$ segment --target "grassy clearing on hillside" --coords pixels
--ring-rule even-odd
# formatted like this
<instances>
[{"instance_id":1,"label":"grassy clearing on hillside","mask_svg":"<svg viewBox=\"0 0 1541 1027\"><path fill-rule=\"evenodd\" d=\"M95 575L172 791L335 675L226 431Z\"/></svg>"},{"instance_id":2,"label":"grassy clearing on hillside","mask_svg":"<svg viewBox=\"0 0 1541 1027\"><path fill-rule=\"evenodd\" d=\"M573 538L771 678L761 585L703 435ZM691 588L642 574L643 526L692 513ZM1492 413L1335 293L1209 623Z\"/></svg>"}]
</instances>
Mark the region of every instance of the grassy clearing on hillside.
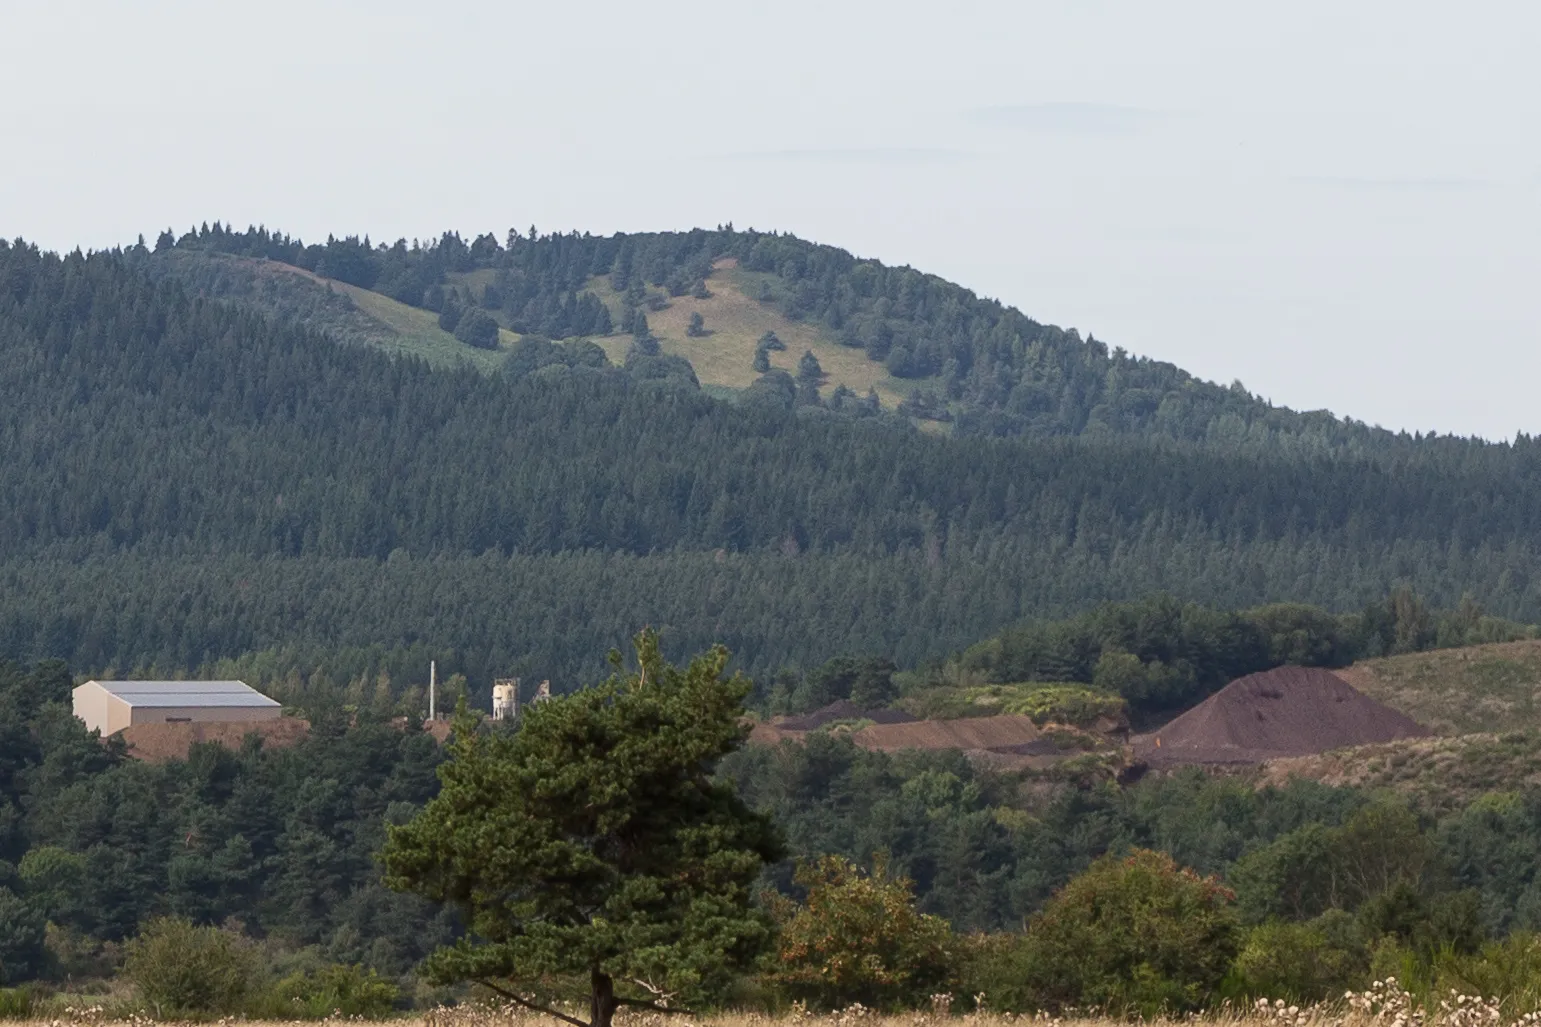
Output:
<instances>
[{"instance_id":1,"label":"grassy clearing on hillside","mask_svg":"<svg viewBox=\"0 0 1541 1027\"><path fill-rule=\"evenodd\" d=\"M334 290L350 298L358 308L393 331L399 340L395 345L382 347L417 356L436 366L452 366L459 363L469 363L484 371L493 372L501 363L507 350L520 337L506 329L500 329L500 349L496 351L480 349L467 345L439 327L436 313L412 307L379 293L334 281L318 279L331 285Z\"/></svg>"},{"instance_id":2,"label":"grassy clearing on hillside","mask_svg":"<svg viewBox=\"0 0 1541 1027\"><path fill-rule=\"evenodd\" d=\"M1541 784L1541 733L1531 730L1507 733L1409 739L1315 755L1274 760L1262 766L1258 784L1282 786L1291 778L1311 780L1335 787L1348 786L1389 790L1412 800L1421 807L1441 815L1459 810L1480 796L1498 789L1516 790Z\"/></svg>"},{"instance_id":3,"label":"grassy clearing on hillside","mask_svg":"<svg viewBox=\"0 0 1541 1027\"><path fill-rule=\"evenodd\" d=\"M1441 735L1459 735L1541 728L1541 639L1438 650L1365 661L1337 673L1360 691L1408 715Z\"/></svg>"},{"instance_id":4,"label":"grassy clearing on hillside","mask_svg":"<svg viewBox=\"0 0 1541 1027\"><path fill-rule=\"evenodd\" d=\"M821 326L791 320L758 299L761 284L775 277L721 265L707 282L713 296L702 300L690 296L674 297L663 311L646 311L649 326L664 352L690 360L702 385L737 390L747 388L759 376L752 366L758 340L771 330L786 344L786 350L770 352L771 365L795 374L804 351L813 351L827 377L826 394L842 383L860 396L875 388L883 405L892 410L912 389L928 383L892 378L881 363L869 360L863 350L842 346ZM607 277L591 278L588 288L607 304L618 323L621 314L622 296L610 287ZM603 346L613 363L623 363L631 341L626 335L593 340ZM686 330L692 312L702 314L708 334L700 338L688 337Z\"/></svg>"}]
</instances>

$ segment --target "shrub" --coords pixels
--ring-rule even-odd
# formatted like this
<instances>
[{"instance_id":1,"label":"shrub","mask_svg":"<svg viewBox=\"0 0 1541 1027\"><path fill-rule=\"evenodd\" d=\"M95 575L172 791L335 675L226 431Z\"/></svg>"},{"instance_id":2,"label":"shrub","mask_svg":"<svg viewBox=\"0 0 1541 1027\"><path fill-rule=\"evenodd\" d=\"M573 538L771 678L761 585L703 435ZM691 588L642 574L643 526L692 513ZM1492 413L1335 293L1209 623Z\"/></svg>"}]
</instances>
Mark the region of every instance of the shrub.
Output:
<instances>
[{"instance_id":1,"label":"shrub","mask_svg":"<svg viewBox=\"0 0 1541 1027\"><path fill-rule=\"evenodd\" d=\"M954 940L946 920L916 911L910 881L889 875L885 860L878 861L871 875L841 856L827 856L799 867L795 880L807 889L806 901L801 907L781 899L775 908L782 922L780 946L766 978L794 998L825 1009L845 1008L856 1002L878 1010L917 1005L948 986L954 970Z\"/></svg>"},{"instance_id":2,"label":"shrub","mask_svg":"<svg viewBox=\"0 0 1541 1027\"><path fill-rule=\"evenodd\" d=\"M251 949L239 935L210 926L197 926L181 918L163 918L151 921L127 947L124 974L135 986L141 999L153 1007L157 1015L231 1013L240 1007L256 970L256 960Z\"/></svg>"},{"instance_id":3,"label":"shrub","mask_svg":"<svg viewBox=\"0 0 1541 1027\"><path fill-rule=\"evenodd\" d=\"M1121 723L1127 720L1127 704L1121 696L1074 684L1059 684L1043 686L1017 686L1006 693L1001 706L1002 712L1027 715L1039 726L1053 722L1079 727L1088 727L1105 718Z\"/></svg>"},{"instance_id":4,"label":"shrub","mask_svg":"<svg viewBox=\"0 0 1541 1027\"><path fill-rule=\"evenodd\" d=\"M996 1013L1029 1013L1041 1008L1041 1001L1025 968L1029 955L1025 935L998 933L973 935L963 940L959 954L959 983L963 993L981 998L984 1005Z\"/></svg>"},{"instance_id":5,"label":"shrub","mask_svg":"<svg viewBox=\"0 0 1541 1027\"><path fill-rule=\"evenodd\" d=\"M1252 997L1281 998L1299 1003L1325 999L1361 985L1369 969L1368 954L1352 916L1336 909L1309 923L1269 922L1250 931L1234 966L1237 989Z\"/></svg>"},{"instance_id":6,"label":"shrub","mask_svg":"<svg viewBox=\"0 0 1541 1027\"><path fill-rule=\"evenodd\" d=\"M337 1014L368 1019L379 1019L391 1011L401 996L396 984L379 976L374 970L355 965L331 965L314 971L294 973L280 980L269 992L259 1011L262 1015L277 1018L324 1018Z\"/></svg>"},{"instance_id":7,"label":"shrub","mask_svg":"<svg viewBox=\"0 0 1541 1027\"><path fill-rule=\"evenodd\" d=\"M1238 951L1239 932L1231 893L1214 878L1202 878L1165 854L1138 849L1126 858L1104 857L1064 887L1030 923L1020 953L1021 975L1041 1007L1096 1006L1117 1012L1137 1011L1144 1015L1198 1009L1215 993Z\"/></svg>"}]
</instances>

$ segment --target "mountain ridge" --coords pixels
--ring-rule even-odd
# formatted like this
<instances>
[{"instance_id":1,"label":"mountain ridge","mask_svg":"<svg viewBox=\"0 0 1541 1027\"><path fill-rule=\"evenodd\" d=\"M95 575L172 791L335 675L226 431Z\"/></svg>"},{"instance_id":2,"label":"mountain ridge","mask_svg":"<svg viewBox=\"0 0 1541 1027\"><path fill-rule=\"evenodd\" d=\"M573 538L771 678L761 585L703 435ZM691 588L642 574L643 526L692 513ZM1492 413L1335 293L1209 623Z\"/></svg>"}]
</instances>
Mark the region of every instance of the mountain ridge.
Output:
<instances>
[{"instance_id":1,"label":"mountain ridge","mask_svg":"<svg viewBox=\"0 0 1541 1027\"><path fill-rule=\"evenodd\" d=\"M1324 411L1296 411L1269 403L1239 387L1204 381L1169 362L1132 356L1097 340L1035 321L1016 309L910 267L892 267L789 235L723 229L628 235L508 235L505 244L489 233L467 243L454 232L425 243L377 245L353 237L314 245L257 227L239 233L217 223L178 236L162 232L154 255L197 251L267 257L433 313L449 303L491 310L508 331L566 338L573 324L560 313L564 301L599 293L594 281L609 278L604 299L614 318L612 360L620 355L632 330L627 309L647 315L666 303L687 311L694 296L720 284L725 261L758 281L759 294L746 297L782 324L810 327L874 366L865 383L881 387L891 406L906 399L905 414L964 434L1018 436L1139 433L1248 446L1291 445L1355 450L1394 447L1433 438L1467 441L1462 437L1398 433ZM702 353L708 343L685 340L676 327L664 351ZM792 350L770 364L789 370L799 354ZM709 373L702 384L727 385Z\"/></svg>"}]
</instances>

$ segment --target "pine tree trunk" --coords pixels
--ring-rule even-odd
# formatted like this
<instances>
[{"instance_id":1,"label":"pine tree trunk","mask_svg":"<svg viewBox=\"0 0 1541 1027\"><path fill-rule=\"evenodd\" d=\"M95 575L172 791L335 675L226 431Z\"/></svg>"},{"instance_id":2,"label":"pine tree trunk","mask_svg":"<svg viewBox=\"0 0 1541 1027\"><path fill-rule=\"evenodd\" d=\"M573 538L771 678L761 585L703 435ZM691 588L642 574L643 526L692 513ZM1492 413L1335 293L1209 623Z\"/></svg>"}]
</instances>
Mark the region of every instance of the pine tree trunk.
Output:
<instances>
[{"instance_id":1,"label":"pine tree trunk","mask_svg":"<svg viewBox=\"0 0 1541 1027\"><path fill-rule=\"evenodd\" d=\"M596 968L591 971L591 1027L611 1027L614 1013L617 1007L614 994L613 979Z\"/></svg>"}]
</instances>

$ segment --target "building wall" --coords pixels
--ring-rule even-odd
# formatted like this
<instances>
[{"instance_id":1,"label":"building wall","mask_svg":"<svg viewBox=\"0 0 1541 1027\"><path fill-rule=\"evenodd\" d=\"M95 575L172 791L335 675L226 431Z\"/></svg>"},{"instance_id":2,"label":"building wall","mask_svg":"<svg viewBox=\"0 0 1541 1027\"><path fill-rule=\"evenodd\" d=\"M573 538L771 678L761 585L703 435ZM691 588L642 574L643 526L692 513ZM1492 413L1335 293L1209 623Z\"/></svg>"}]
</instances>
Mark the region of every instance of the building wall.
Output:
<instances>
[{"instance_id":1,"label":"building wall","mask_svg":"<svg viewBox=\"0 0 1541 1027\"><path fill-rule=\"evenodd\" d=\"M247 722L273 720L280 718L282 710L280 706L262 707L231 707L227 706L207 707L192 706L186 707L155 707L139 706L130 708L128 718L112 730L120 730L132 724L157 723L185 720L193 722Z\"/></svg>"},{"instance_id":2,"label":"building wall","mask_svg":"<svg viewBox=\"0 0 1541 1027\"><path fill-rule=\"evenodd\" d=\"M114 734L123 730L132 723L133 708L125 699L109 693L107 705L107 726L103 731L103 735Z\"/></svg>"},{"instance_id":3,"label":"building wall","mask_svg":"<svg viewBox=\"0 0 1541 1027\"><path fill-rule=\"evenodd\" d=\"M112 696L104 689L94 683L88 683L75 688L72 694L74 715L83 721L88 730L100 730L104 736L118 729L110 728L110 708L114 701Z\"/></svg>"}]
</instances>

